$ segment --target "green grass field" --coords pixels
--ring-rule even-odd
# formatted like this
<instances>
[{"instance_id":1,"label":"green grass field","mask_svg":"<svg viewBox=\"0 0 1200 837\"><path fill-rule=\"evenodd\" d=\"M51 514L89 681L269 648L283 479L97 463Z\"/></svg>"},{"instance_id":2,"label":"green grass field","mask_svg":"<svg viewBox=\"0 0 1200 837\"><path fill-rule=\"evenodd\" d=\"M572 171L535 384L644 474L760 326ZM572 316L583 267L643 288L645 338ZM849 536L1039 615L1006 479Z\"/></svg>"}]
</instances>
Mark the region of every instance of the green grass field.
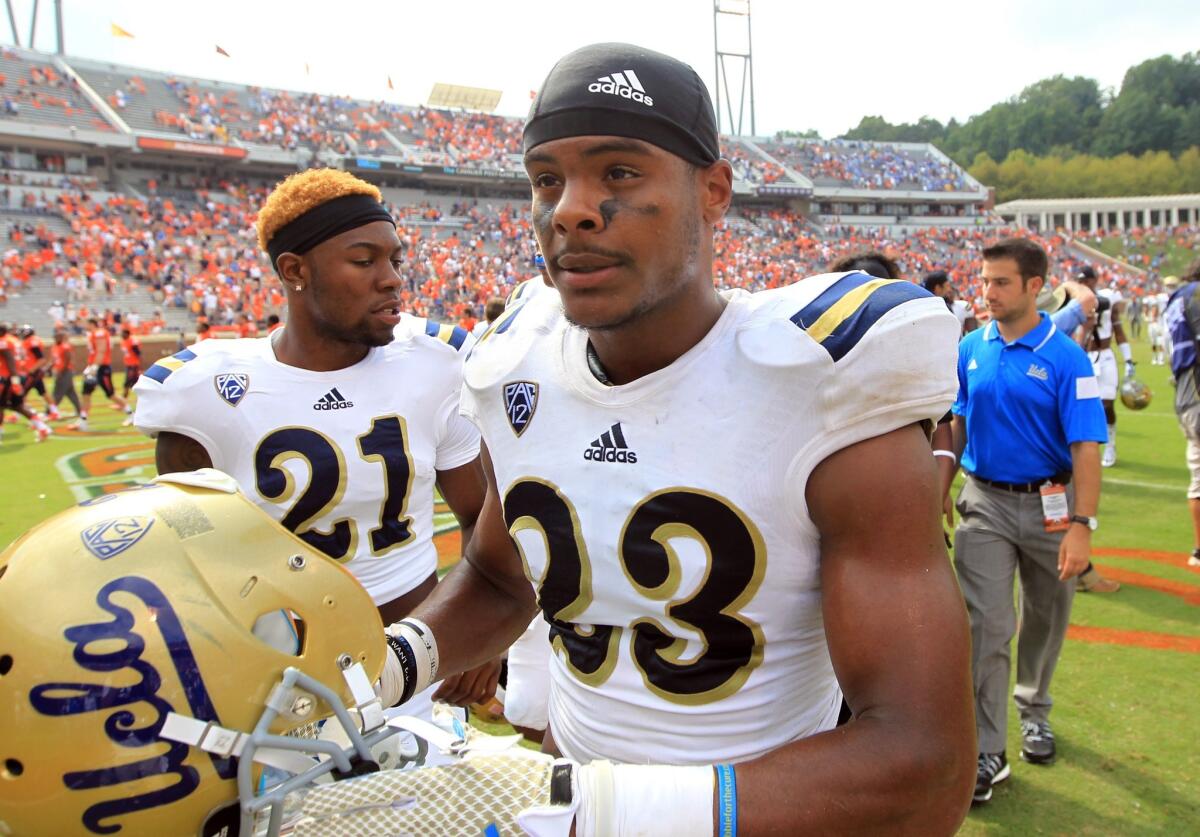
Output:
<instances>
[{"instance_id":1,"label":"green grass field","mask_svg":"<svg viewBox=\"0 0 1200 837\"><path fill-rule=\"evenodd\" d=\"M1184 492L1187 481L1183 440L1175 421L1166 369L1151 366L1145 344L1135 345L1141 376L1155 392L1154 404L1140 414L1119 408L1118 465L1105 471L1095 563L1125 586L1113 596L1078 595L1069 636L1055 679L1053 720L1059 747L1059 762L1051 767L1033 767L1015 759L1020 748L1015 713L1010 713L1009 755L1013 763L1013 778L998 787L991 803L970 813L962 835L1000 834L1113 835L1200 833L1200 736L1195 729L1200 696L1200 573L1184 566L1192 538ZM37 445L25 423L6 425L0 450L0 472L8 476L0 488L0 543L7 543L33 524L81 499L154 476L152 443L120 425L122 417L97 398L90 434L63 432Z\"/></svg>"},{"instance_id":2,"label":"green grass field","mask_svg":"<svg viewBox=\"0 0 1200 837\"><path fill-rule=\"evenodd\" d=\"M1196 241L1182 244L1172 239L1161 245L1136 246L1128 249L1120 238L1106 238L1097 244L1094 240L1086 242L1108 255L1128 261L1136 266L1144 269L1148 268L1150 259L1161 253L1165 256L1158 272L1163 276L1174 275L1179 276L1183 274L1186 268L1197 256Z\"/></svg>"}]
</instances>

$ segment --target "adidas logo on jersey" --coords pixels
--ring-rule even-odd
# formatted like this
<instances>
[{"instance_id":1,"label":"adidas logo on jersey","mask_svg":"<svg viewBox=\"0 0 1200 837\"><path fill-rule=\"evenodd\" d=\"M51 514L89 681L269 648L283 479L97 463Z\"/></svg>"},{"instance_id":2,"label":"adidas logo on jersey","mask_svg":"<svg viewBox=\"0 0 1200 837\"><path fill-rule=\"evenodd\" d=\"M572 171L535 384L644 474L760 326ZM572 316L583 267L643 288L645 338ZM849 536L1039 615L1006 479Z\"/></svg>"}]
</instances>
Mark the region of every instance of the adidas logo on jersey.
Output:
<instances>
[{"instance_id":1,"label":"adidas logo on jersey","mask_svg":"<svg viewBox=\"0 0 1200 837\"><path fill-rule=\"evenodd\" d=\"M588 88L589 92L600 92L633 100L653 108L653 100L646 92L635 72L631 69L627 69L622 72L616 72L609 75L599 77L597 81L590 84Z\"/></svg>"},{"instance_id":2,"label":"adidas logo on jersey","mask_svg":"<svg viewBox=\"0 0 1200 837\"><path fill-rule=\"evenodd\" d=\"M590 444L584 453L585 460L601 462L637 463L637 454L630 450L624 436L619 421Z\"/></svg>"},{"instance_id":3,"label":"adidas logo on jersey","mask_svg":"<svg viewBox=\"0 0 1200 837\"><path fill-rule=\"evenodd\" d=\"M333 410L351 408L354 406L353 402L346 400L335 386L313 405L313 410Z\"/></svg>"}]
</instances>

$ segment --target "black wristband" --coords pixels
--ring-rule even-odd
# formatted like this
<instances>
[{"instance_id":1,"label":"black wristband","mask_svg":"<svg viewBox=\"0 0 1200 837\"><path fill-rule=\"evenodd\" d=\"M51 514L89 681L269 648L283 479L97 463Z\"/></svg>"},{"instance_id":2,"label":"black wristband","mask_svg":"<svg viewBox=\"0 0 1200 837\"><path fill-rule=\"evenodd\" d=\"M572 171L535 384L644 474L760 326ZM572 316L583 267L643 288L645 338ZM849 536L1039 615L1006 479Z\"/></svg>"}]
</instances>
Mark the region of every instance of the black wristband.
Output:
<instances>
[{"instance_id":1,"label":"black wristband","mask_svg":"<svg viewBox=\"0 0 1200 837\"><path fill-rule=\"evenodd\" d=\"M416 671L416 664L413 652L407 640L390 634L385 634L386 641L399 662L404 683L402 694L399 700L393 706L399 706L410 700L414 692L417 678Z\"/></svg>"}]
</instances>

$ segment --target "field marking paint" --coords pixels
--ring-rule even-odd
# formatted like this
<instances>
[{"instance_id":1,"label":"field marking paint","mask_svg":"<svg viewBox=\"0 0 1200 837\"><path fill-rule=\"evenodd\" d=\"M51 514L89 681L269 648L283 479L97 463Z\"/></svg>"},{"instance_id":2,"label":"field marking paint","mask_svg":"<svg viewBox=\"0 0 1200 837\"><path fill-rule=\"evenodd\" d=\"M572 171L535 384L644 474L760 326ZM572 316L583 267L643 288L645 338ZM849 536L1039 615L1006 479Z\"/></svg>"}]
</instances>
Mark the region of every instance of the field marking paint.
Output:
<instances>
[{"instance_id":1,"label":"field marking paint","mask_svg":"<svg viewBox=\"0 0 1200 837\"><path fill-rule=\"evenodd\" d=\"M1200 575L1200 568L1187 566L1187 561L1190 556L1186 553L1180 553L1164 551L1139 550L1123 548L1106 547L1092 549L1091 554L1095 557L1112 557L1152 561L1171 566L1182 568Z\"/></svg>"},{"instance_id":2,"label":"field marking paint","mask_svg":"<svg viewBox=\"0 0 1200 837\"><path fill-rule=\"evenodd\" d=\"M1109 484L1130 486L1182 492L1187 490L1187 484L1172 484L1120 479L1105 476L1103 479L1103 484Z\"/></svg>"},{"instance_id":3,"label":"field marking paint","mask_svg":"<svg viewBox=\"0 0 1200 837\"><path fill-rule=\"evenodd\" d=\"M55 461L55 466L78 503L98 496L145 483L155 475L154 442L147 438L139 442L114 446L104 446L65 455Z\"/></svg>"},{"instance_id":4,"label":"field marking paint","mask_svg":"<svg viewBox=\"0 0 1200 837\"><path fill-rule=\"evenodd\" d=\"M1106 565L1103 574L1106 578L1137 587L1167 594L1181 599L1186 603L1193 606L1200 605L1200 586L1183 582L1160 578L1159 577Z\"/></svg>"},{"instance_id":5,"label":"field marking paint","mask_svg":"<svg viewBox=\"0 0 1200 837\"><path fill-rule=\"evenodd\" d=\"M1188 653L1200 653L1200 637L1191 637L1161 633L1075 625L1069 625L1066 635L1068 639L1090 643L1108 644L1157 650L1167 650Z\"/></svg>"}]
</instances>

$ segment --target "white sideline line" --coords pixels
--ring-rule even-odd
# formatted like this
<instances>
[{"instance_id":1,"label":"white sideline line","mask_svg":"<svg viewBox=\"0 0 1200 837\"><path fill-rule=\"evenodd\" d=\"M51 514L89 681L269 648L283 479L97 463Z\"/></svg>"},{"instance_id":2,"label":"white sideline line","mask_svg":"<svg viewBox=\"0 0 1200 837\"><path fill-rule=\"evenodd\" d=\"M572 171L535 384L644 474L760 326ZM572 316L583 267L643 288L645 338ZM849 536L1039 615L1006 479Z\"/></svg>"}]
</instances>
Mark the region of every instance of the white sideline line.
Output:
<instances>
[{"instance_id":1,"label":"white sideline line","mask_svg":"<svg viewBox=\"0 0 1200 837\"><path fill-rule=\"evenodd\" d=\"M1102 483L1109 483L1117 485L1121 485L1183 492L1187 491L1187 486L1182 484L1168 484L1113 478L1105 476Z\"/></svg>"}]
</instances>

